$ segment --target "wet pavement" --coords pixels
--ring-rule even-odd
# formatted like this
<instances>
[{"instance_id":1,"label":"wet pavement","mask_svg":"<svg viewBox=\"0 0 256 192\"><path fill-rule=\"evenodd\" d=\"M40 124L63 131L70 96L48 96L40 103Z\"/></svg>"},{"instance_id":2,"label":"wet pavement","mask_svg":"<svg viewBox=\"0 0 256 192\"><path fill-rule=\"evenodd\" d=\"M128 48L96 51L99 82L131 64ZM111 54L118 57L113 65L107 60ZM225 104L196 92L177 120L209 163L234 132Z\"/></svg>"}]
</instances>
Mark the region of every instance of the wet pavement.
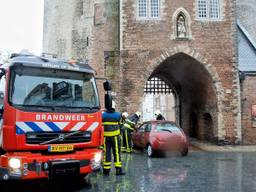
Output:
<instances>
[{"instance_id":1,"label":"wet pavement","mask_svg":"<svg viewBox=\"0 0 256 192\"><path fill-rule=\"evenodd\" d=\"M28 192L33 191L80 191L99 192L97 191L114 192L158 192L165 191L208 192L236 192L243 191L247 192L256 191L256 152L248 152L244 153L240 152L207 152L193 149L187 157L172 154L166 157L156 158L149 158L139 150L132 154L123 154L123 160L124 168L127 174L124 176L116 176L114 168L109 176L104 176L100 173L92 173L87 179L87 181L76 185L70 186L70 184L61 183L57 185L49 185L46 181L26 182L19 183L15 182L0 184L0 192L24 191Z\"/></svg>"}]
</instances>

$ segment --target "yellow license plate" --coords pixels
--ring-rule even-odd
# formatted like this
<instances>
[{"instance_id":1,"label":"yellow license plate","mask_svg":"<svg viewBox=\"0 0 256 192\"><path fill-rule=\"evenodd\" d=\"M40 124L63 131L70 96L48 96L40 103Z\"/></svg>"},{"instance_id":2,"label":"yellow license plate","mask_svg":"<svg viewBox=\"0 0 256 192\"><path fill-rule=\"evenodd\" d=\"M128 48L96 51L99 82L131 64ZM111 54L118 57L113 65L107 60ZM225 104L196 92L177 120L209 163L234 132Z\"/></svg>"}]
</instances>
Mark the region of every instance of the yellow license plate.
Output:
<instances>
[{"instance_id":1,"label":"yellow license plate","mask_svg":"<svg viewBox=\"0 0 256 192\"><path fill-rule=\"evenodd\" d=\"M64 152L73 151L74 150L74 146L72 145L52 145L48 147L48 151L51 152Z\"/></svg>"}]
</instances>

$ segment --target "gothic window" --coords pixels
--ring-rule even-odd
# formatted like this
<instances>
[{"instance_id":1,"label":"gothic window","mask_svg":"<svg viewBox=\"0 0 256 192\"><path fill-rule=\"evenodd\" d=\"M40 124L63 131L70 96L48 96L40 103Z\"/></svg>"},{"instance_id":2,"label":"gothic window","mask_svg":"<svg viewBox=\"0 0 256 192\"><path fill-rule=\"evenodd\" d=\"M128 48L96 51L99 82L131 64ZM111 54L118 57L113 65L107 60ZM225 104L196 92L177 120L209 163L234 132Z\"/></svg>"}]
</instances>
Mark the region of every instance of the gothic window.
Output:
<instances>
[{"instance_id":1,"label":"gothic window","mask_svg":"<svg viewBox=\"0 0 256 192\"><path fill-rule=\"evenodd\" d=\"M138 18L143 19L150 19L159 18L160 10L160 0L138 0Z\"/></svg>"},{"instance_id":2,"label":"gothic window","mask_svg":"<svg viewBox=\"0 0 256 192\"><path fill-rule=\"evenodd\" d=\"M182 7L180 7L173 13L172 20L173 28L172 26L173 31L171 35L171 39L184 40L188 40L192 38L191 27L191 19L189 14L187 10Z\"/></svg>"},{"instance_id":3,"label":"gothic window","mask_svg":"<svg viewBox=\"0 0 256 192\"><path fill-rule=\"evenodd\" d=\"M203 20L216 20L220 19L220 0L197 0L197 15L198 19Z\"/></svg>"},{"instance_id":4,"label":"gothic window","mask_svg":"<svg viewBox=\"0 0 256 192\"><path fill-rule=\"evenodd\" d=\"M186 38L187 36L186 22L185 17L182 13L180 13L177 18L176 24L177 34L177 38Z\"/></svg>"}]
</instances>

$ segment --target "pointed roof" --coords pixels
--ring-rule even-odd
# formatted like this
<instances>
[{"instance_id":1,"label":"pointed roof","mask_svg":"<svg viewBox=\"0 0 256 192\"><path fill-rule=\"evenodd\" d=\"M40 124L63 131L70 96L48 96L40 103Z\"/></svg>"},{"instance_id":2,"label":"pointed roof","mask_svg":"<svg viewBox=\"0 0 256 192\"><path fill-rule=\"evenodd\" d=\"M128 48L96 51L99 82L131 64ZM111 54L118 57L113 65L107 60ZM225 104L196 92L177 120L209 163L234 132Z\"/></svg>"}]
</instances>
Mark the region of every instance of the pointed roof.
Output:
<instances>
[{"instance_id":1,"label":"pointed roof","mask_svg":"<svg viewBox=\"0 0 256 192\"><path fill-rule=\"evenodd\" d=\"M238 67L240 71L245 72L256 72L256 43L247 31L242 25L239 21L237 21L238 33Z\"/></svg>"}]
</instances>

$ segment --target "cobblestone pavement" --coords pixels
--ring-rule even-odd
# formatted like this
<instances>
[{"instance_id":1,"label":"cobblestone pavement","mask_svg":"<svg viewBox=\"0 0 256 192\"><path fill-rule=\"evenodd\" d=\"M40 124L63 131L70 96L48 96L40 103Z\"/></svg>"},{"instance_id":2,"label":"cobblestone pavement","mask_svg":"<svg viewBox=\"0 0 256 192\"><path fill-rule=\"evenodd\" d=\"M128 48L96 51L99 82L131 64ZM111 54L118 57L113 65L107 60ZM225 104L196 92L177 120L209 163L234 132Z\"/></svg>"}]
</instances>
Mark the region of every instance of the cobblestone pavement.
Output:
<instances>
[{"instance_id":1,"label":"cobblestone pavement","mask_svg":"<svg viewBox=\"0 0 256 192\"><path fill-rule=\"evenodd\" d=\"M168 192L173 192L177 191L188 192L236 192L243 191L247 192L256 191L256 152L206 152L192 148L192 150L187 157L172 154L166 157L156 158L148 158L140 150L132 154L123 154L123 160L124 168L127 173L125 176L115 176L115 171L113 168L110 176L104 176L100 173L91 174L87 179L87 183L83 183L71 186L67 183L62 183L58 185L48 185L46 181L29 182L1 184L0 189L1 192L11 192L17 189L21 192L24 191L28 192L33 191L77 191L85 192L83 191L96 192L100 191L113 192Z\"/></svg>"}]
</instances>

